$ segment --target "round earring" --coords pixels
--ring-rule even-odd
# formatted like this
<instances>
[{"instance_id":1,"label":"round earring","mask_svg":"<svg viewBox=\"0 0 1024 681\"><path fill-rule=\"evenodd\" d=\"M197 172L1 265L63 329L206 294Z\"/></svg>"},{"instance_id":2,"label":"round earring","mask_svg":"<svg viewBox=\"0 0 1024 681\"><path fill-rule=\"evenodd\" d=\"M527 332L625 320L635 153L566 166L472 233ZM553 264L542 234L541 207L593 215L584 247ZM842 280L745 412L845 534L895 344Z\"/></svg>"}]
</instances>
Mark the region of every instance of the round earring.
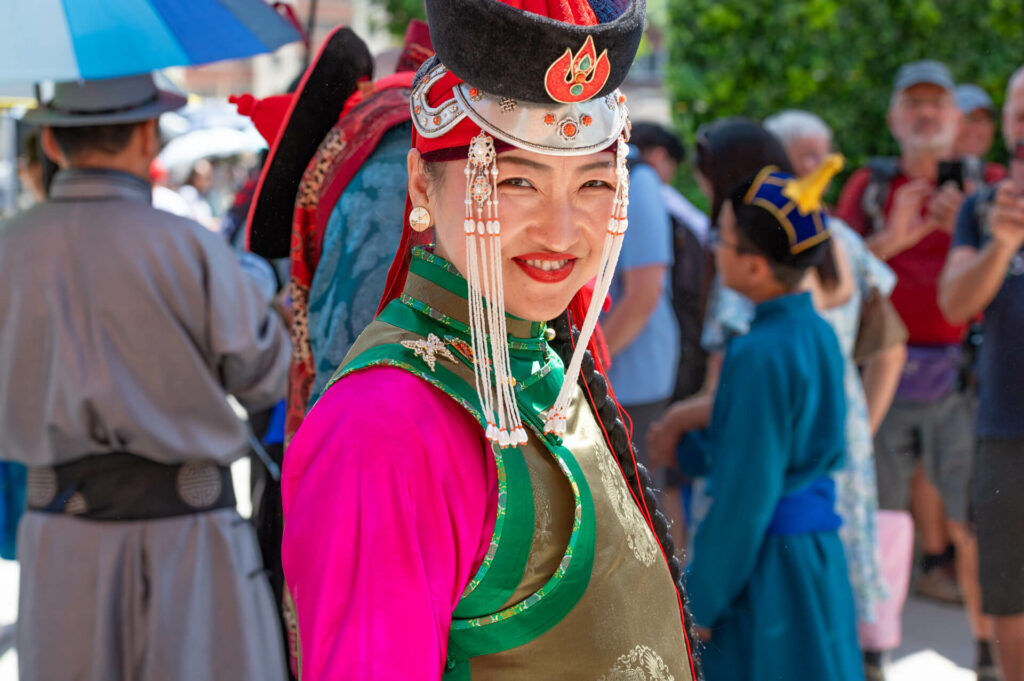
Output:
<instances>
[{"instance_id":1,"label":"round earring","mask_svg":"<svg viewBox=\"0 0 1024 681\"><path fill-rule=\"evenodd\" d=\"M409 223L411 228L418 232L422 232L428 229L431 223L431 216L428 210L420 205L412 209L409 216Z\"/></svg>"}]
</instances>

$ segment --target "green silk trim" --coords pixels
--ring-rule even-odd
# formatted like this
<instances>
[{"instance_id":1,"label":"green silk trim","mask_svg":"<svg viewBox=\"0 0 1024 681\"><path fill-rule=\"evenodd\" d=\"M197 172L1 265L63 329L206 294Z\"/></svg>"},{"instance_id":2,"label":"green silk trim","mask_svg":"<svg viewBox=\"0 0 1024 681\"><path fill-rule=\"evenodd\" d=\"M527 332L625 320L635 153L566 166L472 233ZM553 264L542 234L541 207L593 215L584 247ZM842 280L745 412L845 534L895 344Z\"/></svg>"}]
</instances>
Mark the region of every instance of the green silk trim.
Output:
<instances>
[{"instance_id":1,"label":"green silk trim","mask_svg":"<svg viewBox=\"0 0 1024 681\"><path fill-rule=\"evenodd\" d=\"M569 613L586 591L593 567L596 539L596 522L592 495L581 470L571 452L555 442L554 438L543 435L543 422L533 415L524 415L530 426L545 444L570 482L575 501L574 522L567 549L555 573L542 588L519 603L489 615L470 619L453 619L449 635L449 656L455 659L497 653L527 643L551 629Z\"/></svg>"},{"instance_id":2,"label":"green silk trim","mask_svg":"<svg viewBox=\"0 0 1024 681\"><path fill-rule=\"evenodd\" d=\"M470 330L468 325L447 315L433 307L403 292L399 299L402 304L429 317L434 320L448 327L464 337L468 341L470 334ZM518 339L511 337L506 340L510 350L528 351L543 353L547 347L546 341L542 338L534 339Z\"/></svg>"},{"instance_id":3,"label":"green silk trim","mask_svg":"<svg viewBox=\"0 0 1024 681\"><path fill-rule=\"evenodd\" d=\"M430 281L450 292L466 300L468 295L468 285L465 279L452 264L421 246L413 247L410 260L409 271ZM530 336L534 338L542 337L546 325L539 322L530 322ZM510 314L508 318L524 321L520 318Z\"/></svg>"}]
</instances>

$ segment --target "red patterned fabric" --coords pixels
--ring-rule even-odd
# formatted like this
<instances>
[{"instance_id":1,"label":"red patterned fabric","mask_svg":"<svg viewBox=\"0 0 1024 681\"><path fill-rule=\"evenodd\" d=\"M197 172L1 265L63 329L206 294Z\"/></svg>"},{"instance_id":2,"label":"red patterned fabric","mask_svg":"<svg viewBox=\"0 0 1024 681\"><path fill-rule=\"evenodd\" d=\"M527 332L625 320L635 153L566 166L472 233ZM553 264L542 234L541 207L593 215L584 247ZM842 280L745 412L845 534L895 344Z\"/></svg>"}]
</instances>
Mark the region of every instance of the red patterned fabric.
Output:
<instances>
[{"instance_id":1,"label":"red patterned fabric","mask_svg":"<svg viewBox=\"0 0 1024 681\"><path fill-rule=\"evenodd\" d=\"M514 8L567 23L578 25L595 25L599 23L594 11L586 0L498 0L501 2Z\"/></svg>"}]
</instances>

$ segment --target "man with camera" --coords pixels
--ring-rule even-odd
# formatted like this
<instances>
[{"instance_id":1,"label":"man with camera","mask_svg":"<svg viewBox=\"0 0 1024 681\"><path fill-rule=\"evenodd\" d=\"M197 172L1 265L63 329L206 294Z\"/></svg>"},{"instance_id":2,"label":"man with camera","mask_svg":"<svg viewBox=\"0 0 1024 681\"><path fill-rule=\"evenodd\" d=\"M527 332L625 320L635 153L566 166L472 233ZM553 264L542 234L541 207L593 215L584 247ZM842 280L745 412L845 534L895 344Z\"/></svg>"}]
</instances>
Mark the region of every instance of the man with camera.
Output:
<instances>
[{"instance_id":1,"label":"man with camera","mask_svg":"<svg viewBox=\"0 0 1024 681\"><path fill-rule=\"evenodd\" d=\"M880 509L892 511L909 511L916 469L930 484L919 478L914 486L914 506L924 555L922 579L948 601L959 597L952 575L951 560L955 554L957 572L975 637L979 640L978 665L979 679L996 678L990 651L990 623L981 618L976 575L976 548L967 529L968 487L973 449L971 403L961 384L962 347L967 322L950 323L939 308L937 286L965 191L962 164L951 163L961 118L954 96L955 84L946 65L932 60L906 64L898 70L887 116L888 127L901 148L898 159L876 159L850 177L839 200L837 215L864 236L871 250L890 265L899 280L890 298L908 328L908 357L892 408L878 431L875 450ZM902 574L887 574L894 621L879 637L865 637L866 667L875 678L882 678L880 652L899 645L899 618L909 577L909 547L882 543L883 563L893 564L893 556L908 556ZM951 537L956 551L947 544Z\"/></svg>"},{"instance_id":2,"label":"man with camera","mask_svg":"<svg viewBox=\"0 0 1024 681\"><path fill-rule=\"evenodd\" d=\"M939 304L947 319L961 323L983 312L983 338L978 365L980 407L977 426L978 448L971 491L979 554L979 575L984 613L995 616L995 633L1005 681L1024 681L1024 546L1018 533L1024 524L1024 501L1019 491L1024 487L1024 382L1019 372L1024 360L1018 359L1024 332L1024 66L1010 78L1003 110L1003 136L1012 155L1009 178L968 198L959 214L953 244L939 283Z\"/></svg>"}]
</instances>

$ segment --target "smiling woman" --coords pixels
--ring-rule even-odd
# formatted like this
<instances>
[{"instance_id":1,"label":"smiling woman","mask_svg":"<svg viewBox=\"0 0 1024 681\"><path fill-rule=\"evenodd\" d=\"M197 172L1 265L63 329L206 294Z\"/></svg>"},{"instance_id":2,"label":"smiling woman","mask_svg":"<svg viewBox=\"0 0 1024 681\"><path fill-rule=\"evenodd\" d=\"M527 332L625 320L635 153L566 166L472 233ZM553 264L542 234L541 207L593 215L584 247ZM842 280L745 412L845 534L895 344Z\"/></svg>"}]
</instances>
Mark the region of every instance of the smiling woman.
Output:
<instances>
[{"instance_id":1,"label":"smiling woman","mask_svg":"<svg viewBox=\"0 0 1024 681\"><path fill-rule=\"evenodd\" d=\"M647 472L637 462L611 391L588 349L626 230L626 100L616 89L634 55L645 17L643 0L600 3L599 14L584 0L427 0L436 53L418 73L412 88L413 148L409 153L408 220L377 318L362 334L290 446L282 480L286 519L283 553L285 572L298 612L304 676L308 678L441 679L604 678L695 679L679 572L663 514L656 510ZM489 61L466 45L493 45ZM593 281L593 304L580 292Z\"/></svg>"},{"instance_id":2,"label":"smiling woman","mask_svg":"<svg viewBox=\"0 0 1024 681\"><path fill-rule=\"evenodd\" d=\"M501 277L505 284L505 310L524 319L551 320L564 312L573 296L596 275L601 259L608 221L615 199L617 179L614 154L610 151L575 157L556 157L517 149L498 154L497 198L500 210L502 264ZM450 262L462 273L467 272L465 232L465 185L463 164L456 162L438 164L440 172L424 172L422 156L413 149L409 155L410 197L414 205L425 206L435 220L436 253Z\"/></svg>"}]
</instances>

